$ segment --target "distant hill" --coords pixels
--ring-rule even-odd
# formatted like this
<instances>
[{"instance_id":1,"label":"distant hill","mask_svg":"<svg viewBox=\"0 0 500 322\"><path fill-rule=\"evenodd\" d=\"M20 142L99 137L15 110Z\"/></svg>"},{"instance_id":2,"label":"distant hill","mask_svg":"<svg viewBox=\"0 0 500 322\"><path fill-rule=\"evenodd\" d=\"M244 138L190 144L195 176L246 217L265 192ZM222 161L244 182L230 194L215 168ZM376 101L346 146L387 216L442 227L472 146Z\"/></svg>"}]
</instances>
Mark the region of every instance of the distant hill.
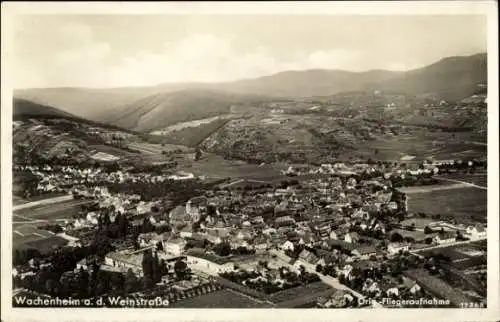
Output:
<instances>
[{"instance_id":1,"label":"distant hill","mask_svg":"<svg viewBox=\"0 0 500 322\"><path fill-rule=\"evenodd\" d=\"M150 95L158 91L158 88L115 88L105 89L75 88L66 87L62 88L48 88L15 90L14 97L31 101L43 105L51 106L77 116L96 121L102 121L107 111Z\"/></svg>"},{"instance_id":2,"label":"distant hill","mask_svg":"<svg viewBox=\"0 0 500 322\"><path fill-rule=\"evenodd\" d=\"M354 91L363 90L367 83L375 83L395 78L402 74L401 72L396 72L380 70L375 70L362 73L339 70L319 70L291 71L287 71L272 75L253 79L242 80L229 83L218 84L217 86L233 92L251 94L258 94L271 96L294 97L304 97L329 95L347 91Z\"/></svg>"},{"instance_id":3,"label":"distant hill","mask_svg":"<svg viewBox=\"0 0 500 322\"><path fill-rule=\"evenodd\" d=\"M56 108L35 103L28 100L15 98L13 101L13 118L32 117L50 117L73 118L77 118L76 116Z\"/></svg>"},{"instance_id":4,"label":"distant hill","mask_svg":"<svg viewBox=\"0 0 500 322\"><path fill-rule=\"evenodd\" d=\"M13 98L13 120L24 120L29 118L40 119L64 119L84 124L96 126L121 131L132 132L126 129L111 124L90 120L80 117L50 106L39 104L25 99Z\"/></svg>"},{"instance_id":5,"label":"distant hill","mask_svg":"<svg viewBox=\"0 0 500 322\"><path fill-rule=\"evenodd\" d=\"M243 95L211 90L199 89L186 89L180 91L160 93L143 98L124 107L120 107L110 111L103 121L112 124L129 129L146 132L163 128L173 124L207 118L230 113L231 105L236 104L242 105L247 104L258 103L266 100L266 98L250 95Z\"/></svg>"},{"instance_id":6,"label":"distant hill","mask_svg":"<svg viewBox=\"0 0 500 322\"><path fill-rule=\"evenodd\" d=\"M477 88L477 84L487 83L487 54L478 54L470 56L446 58L425 67L404 72L400 72L381 70L375 70L364 72L352 72L340 70L320 70L288 71L269 76L216 85L232 92L273 96L296 97L325 96L346 92L372 90L385 90L415 94L434 93L447 100L458 100L470 96Z\"/></svg>"},{"instance_id":7,"label":"distant hill","mask_svg":"<svg viewBox=\"0 0 500 322\"><path fill-rule=\"evenodd\" d=\"M436 63L423 68L406 72L404 75L391 79L368 85L369 86L381 90L401 91L409 94L419 94L430 93L438 95L442 99L450 101L458 101L475 93L478 88L478 84L487 84L487 54L478 54L473 56L461 57L452 57L443 59Z\"/></svg>"},{"instance_id":8,"label":"distant hill","mask_svg":"<svg viewBox=\"0 0 500 322\"><path fill-rule=\"evenodd\" d=\"M406 95L432 95L448 101L458 101L474 94L480 84L487 84L487 55L483 53L464 57L449 57L425 67L405 72L380 70L375 70L364 72L354 72L339 70L323 70L287 71L268 76L222 83L198 83L166 84L150 87L97 89L81 88L58 88L17 90L14 97L54 107L77 116L96 121L110 122L131 129L147 131L167 126L176 123L209 117L226 113L230 105L244 103L254 100L253 96L289 98L298 98L328 96L346 92L381 90L402 93Z\"/></svg>"}]
</instances>

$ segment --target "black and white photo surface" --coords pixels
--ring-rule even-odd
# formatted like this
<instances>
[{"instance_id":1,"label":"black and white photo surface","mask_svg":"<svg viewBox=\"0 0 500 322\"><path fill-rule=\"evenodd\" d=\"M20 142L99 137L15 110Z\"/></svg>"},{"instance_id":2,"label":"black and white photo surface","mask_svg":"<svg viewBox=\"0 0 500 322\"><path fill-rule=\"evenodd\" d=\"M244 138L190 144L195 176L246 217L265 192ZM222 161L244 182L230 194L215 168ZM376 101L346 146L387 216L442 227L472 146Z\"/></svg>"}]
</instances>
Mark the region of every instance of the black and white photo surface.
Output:
<instances>
[{"instance_id":1,"label":"black and white photo surface","mask_svg":"<svg viewBox=\"0 0 500 322\"><path fill-rule=\"evenodd\" d=\"M491 52L491 16L484 7L497 11L492 3L454 5L456 10L409 14L402 4L392 3L401 10L358 14L324 3L325 12L279 12L286 4L274 4L275 11L239 11L236 3L227 6L237 11L184 10L198 7L177 4L181 11L118 12L80 11L10 14L10 47L2 47L2 60L9 59L9 96L5 97L2 83L2 179L8 171L10 192L2 190L2 238L8 236L1 276L10 286L1 299L14 309L69 308L90 311L101 308L168 309L325 309L354 312L364 309L412 309L424 312L434 309L498 311L498 263L490 259L498 250L498 206L498 151L490 145L498 136L498 104L498 78L497 52Z\"/></svg>"}]
</instances>

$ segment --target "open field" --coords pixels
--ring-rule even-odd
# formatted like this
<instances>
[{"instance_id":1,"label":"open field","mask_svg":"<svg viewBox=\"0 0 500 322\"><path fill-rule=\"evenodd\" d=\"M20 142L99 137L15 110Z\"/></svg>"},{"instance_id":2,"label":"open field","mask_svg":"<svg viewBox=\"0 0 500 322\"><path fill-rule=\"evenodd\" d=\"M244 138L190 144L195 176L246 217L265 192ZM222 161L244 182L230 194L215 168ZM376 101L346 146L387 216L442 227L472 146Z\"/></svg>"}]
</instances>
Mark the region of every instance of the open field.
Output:
<instances>
[{"instance_id":1,"label":"open field","mask_svg":"<svg viewBox=\"0 0 500 322\"><path fill-rule=\"evenodd\" d=\"M13 221L42 220L46 220L67 219L71 218L79 209L81 205L91 202L87 200L71 200L48 205L41 205L31 208L16 210L13 213Z\"/></svg>"},{"instance_id":2,"label":"open field","mask_svg":"<svg viewBox=\"0 0 500 322\"><path fill-rule=\"evenodd\" d=\"M398 161L403 163L420 162L427 158L432 157L438 159L461 158L477 158L486 156L487 151L485 146L470 143L451 138L451 133L430 132L429 134L420 133L408 135L402 134L391 137L379 137L374 140L366 141L360 144L356 153L360 155L377 159L377 160ZM407 155L414 156L411 160L401 160ZM377 154L373 155L373 150L377 150Z\"/></svg>"},{"instance_id":3,"label":"open field","mask_svg":"<svg viewBox=\"0 0 500 322\"><path fill-rule=\"evenodd\" d=\"M300 286L281 291L270 295L270 300L275 303L285 303L291 301L298 300L297 303L302 302L302 299L304 303L314 300L317 297L321 296L326 290L332 293L336 290L326 284L322 282L315 282L302 286Z\"/></svg>"},{"instance_id":4,"label":"open field","mask_svg":"<svg viewBox=\"0 0 500 322\"><path fill-rule=\"evenodd\" d=\"M458 189L443 190L421 193L414 193L408 194L408 211L417 213L422 212L429 215L436 214L455 217L459 223L487 222L487 191L475 188L462 188Z\"/></svg>"},{"instance_id":5,"label":"open field","mask_svg":"<svg viewBox=\"0 0 500 322\"><path fill-rule=\"evenodd\" d=\"M48 231L39 229L36 227L36 223L32 224L28 224L16 225L13 229L13 237L12 235L13 248L18 249L18 248L29 247L30 243L31 243L48 238L54 235L53 233Z\"/></svg>"},{"instance_id":6,"label":"open field","mask_svg":"<svg viewBox=\"0 0 500 322\"><path fill-rule=\"evenodd\" d=\"M222 289L214 292L191 298L181 301L172 304L170 307L177 308L259 308L270 307L270 304L261 303L247 296L234 291L230 289Z\"/></svg>"},{"instance_id":7,"label":"open field","mask_svg":"<svg viewBox=\"0 0 500 322\"><path fill-rule=\"evenodd\" d=\"M99 145L89 145L89 150L93 150L97 153L103 153L111 155L116 157L123 158L131 157L137 154L135 153L111 146L102 144L97 144Z\"/></svg>"},{"instance_id":8,"label":"open field","mask_svg":"<svg viewBox=\"0 0 500 322\"><path fill-rule=\"evenodd\" d=\"M179 145L167 144L161 145L163 144L143 143L139 143L135 142L130 144L129 143L129 148L140 151L141 153L150 154L160 154L164 151L168 152L178 150L178 149L182 151L183 152L187 152L191 149L184 147L186 146Z\"/></svg>"},{"instance_id":9,"label":"open field","mask_svg":"<svg viewBox=\"0 0 500 322\"><path fill-rule=\"evenodd\" d=\"M244 178L258 180L267 180L272 177L282 177L280 171L282 167L275 165L265 164L261 166L254 164L249 164L242 161L234 160L226 160L220 156L212 154L204 154L200 161L190 161L179 165L182 170L193 173L195 175L204 175L211 178L225 178L229 177L234 178Z\"/></svg>"},{"instance_id":10,"label":"open field","mask_svg":"<svg viewBox=\"0 0 500 322\"><path fill-rule=\"evenodd\" d=\"M43 225L56 223L63 224L66 219L70 219L73 215L79 211L80 205L90 202L85 200L70 200L51 204L44 204L33 207L13 211L13 243L14 247L25 247L25 244L44 239L53 236L53 233L39 228L38 227Z\"/></svg>"},{"instance_id":11,"label":"open field","mask_svg":"<svg viewBox=\"0 0 500 322\"><path fill-rule=\"evenodd\" d=\"M477 173L467 174L457 173L455 174L443 174L438 177L455 180L471 183L480 186L487 187L487 174L485 173Z\"/></svg>"}]
</instances>

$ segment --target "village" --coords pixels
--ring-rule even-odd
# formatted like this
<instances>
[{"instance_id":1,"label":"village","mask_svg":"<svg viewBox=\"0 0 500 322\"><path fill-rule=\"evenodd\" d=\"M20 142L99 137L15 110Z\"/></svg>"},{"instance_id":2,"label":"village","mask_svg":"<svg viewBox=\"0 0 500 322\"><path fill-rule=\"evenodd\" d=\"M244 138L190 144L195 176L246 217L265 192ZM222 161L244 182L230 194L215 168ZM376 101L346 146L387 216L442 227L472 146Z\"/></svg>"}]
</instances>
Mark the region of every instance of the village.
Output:
<instances>
[{"instance_id":1,"label":"village","mask_svg":"<svg viewBox=\"0 0 500 322\"><path fill-rule=\"evenodd\" d=\"M15 289L51 296L71 295L93 299L111 290L121 295L146 297L160 294L177 305L226 290L245 296L260 307L335 307L390 306L405 300L428 298L431 307L433 298L445 300L452 307L472 300L483 303L485 289L453 266L454 257L438 252L472 254L458 259L475 262L470 267L485 265L485 251L477 251L486 239L486 227L479 223L473 225L408 211L407 196L397 187L435 184L434 175L449 168L471 167L473 162L456 162L451 160L427 162L413 166L378 164L324 164L320 166L291 166L282 173L284 179L270 182L246 179L234 179L218 182L204 183L205 178L186 173L172 174L133 173L124 169L79 168L75 166L18 166L17 171L28 171L38 177L37 193L66 193L69 199L86 201L77 212L66 218L55 221L48 220L39 228L52 232L46 241L21 244L15 251L13 276ZM464 292L457 291L439 277L451 273L462 276ZM171 190L180 190L181 197L170 197ZM204 188L182 190L181 185ZM44 279L45 283L34 283L35 278ZM83 285L84 291L80 291L72 285Z\"/></svg>"}]
</instances>

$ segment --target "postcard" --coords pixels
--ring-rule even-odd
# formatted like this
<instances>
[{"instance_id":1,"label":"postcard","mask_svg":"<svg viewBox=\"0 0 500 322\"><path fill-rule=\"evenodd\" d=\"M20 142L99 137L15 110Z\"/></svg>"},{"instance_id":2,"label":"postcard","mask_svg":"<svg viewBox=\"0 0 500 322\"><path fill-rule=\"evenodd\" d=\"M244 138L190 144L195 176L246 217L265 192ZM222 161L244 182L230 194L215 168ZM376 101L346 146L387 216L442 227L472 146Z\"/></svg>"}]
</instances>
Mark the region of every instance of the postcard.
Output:
<instances>
[{"instance_id":1,"label":"postcard","mask_svg":"<svg viewBox=\"0 0 500 322\"><path fill-rule=\"evenodd\" d=\"M2 321L163 321L352 320L499 321L498 92L498 18L496 1L370 2L176 2L2 3Z\"/></svg>"}]
</instances>

